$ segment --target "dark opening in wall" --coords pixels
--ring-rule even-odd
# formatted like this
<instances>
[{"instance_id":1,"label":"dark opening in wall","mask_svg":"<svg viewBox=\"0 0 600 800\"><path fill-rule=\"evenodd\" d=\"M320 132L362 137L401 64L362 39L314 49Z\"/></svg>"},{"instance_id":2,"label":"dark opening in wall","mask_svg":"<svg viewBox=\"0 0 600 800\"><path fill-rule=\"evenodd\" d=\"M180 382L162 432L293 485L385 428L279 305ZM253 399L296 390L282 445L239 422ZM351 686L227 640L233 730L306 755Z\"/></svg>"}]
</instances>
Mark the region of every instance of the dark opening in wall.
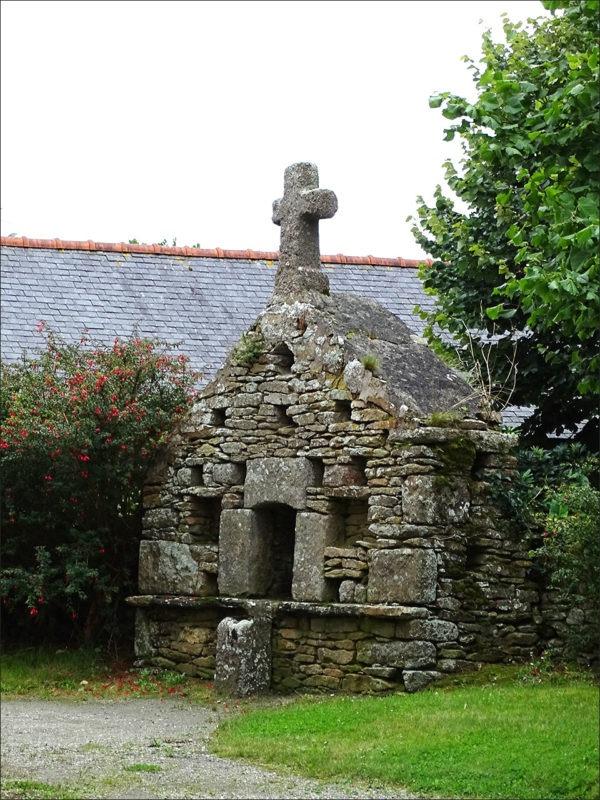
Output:
<instances>
[{"instance_id":1,"label":"dark opening in wall","mask_svg":"<svg viewBox=\"0 0 600 800\"><path fill-rule=\"evenodd\" d=\"M475 456L474 462L471 471L472 476L480 481L483 477L483 470L487 468L489 460L489 454L482 452L477 452Z\"/></svg>"},{"instance_id":2,"label":"dark opening in wall","mask_svg":"<svg viewBox=\"0 0 600 800\"><path fill-rule=\"evenodd\" d=\"M268 504L256 510L259 518L259 535L265 537L266 550L270 555L262 565L256 565L261 569L263 589L259 596L276 599L292 599L293 562L294 556L296 516L296 511L287 505L281 504Z\"/></svg>"},{"instance_id":3,"label":"dark opening in wall","mask_svg":"<svg viewBox=\"0 0 600 800\"><path fill-rule=\"evenodd\" d=\"M324 464L322 459L318 458L309 458L309 460L313 466L314 470L314 483L310 484L314 487L319 487L323 485L324 471L325 469Z\"/></svg>"},{"instance_id":4,"label":"dark opening in wall","mask_svg":"<svg viewBox=\"0 0 600 800\"><path fill-rule=\"evenodd\" d=\"M235 483L239 485L244 484L246 477L247 470L247 466L246 462L233 462L232 465L236 472L235 479Z\"/></svg>"},{"instance_id":5,"label":"dark opening in wall","mask_svg":"<svg viewBox=\"0 0 600 800\"><path fill-rule=\"evenodd\" d=\"M219 523L221 511L221 497L205 498L200 498L189 495L186 499L186 506L187 514L184 519L188 526L189 533L196 537L201 542L218 542L219 534Z\"/></svg>"},{"instance_id":6,"label":"dark opening in wall","mask_svg":"<svg viewBox=\"0 0 600 800\"><path fill-rule=\"evenodd\" d=\"M225 425L226 417L226 408L213 408L211 411L211 424L215 427L222 427Z\"/></svg>"},{"instance_id":7,"label":"dark opening in wall","mask_svg":"<svg viewBox=\"0 0 600 800\"><path fill-rule=\"evenodd\" d=\"M360 456L353 456L351 459L351 466L353 469L353 477L354 485L366 485L367 483L365 472L367 464L367 459Z\"/></svg>"},{"instance_id":8,"label":"dark opening in wall","mask_svg":"<svg viewBox=\"0 0 600 800\"><path fill-rule=\"evenodd\" d=\"M350 421L352 408L350 400L337 400L333 402L335 403L334 408L335 413L339 414L341 418L344 418L339 421Z\"/></svg>"},{"instance_id":9,"label":"dark opening in wall","mask_svg":"<svg viewBox=\"0 0 600 800\"><path fill-rule=\"evenodd\" d=\"M474 544L467 544L466 549L466 559L465 566L466 570L473 570L475 571L484 564L486 560L487 550L485 546Z\"/></svg>"},{"instance_id":10,"label":"dark opening in wall","mask_svg":"<svg viewBox=\"0 0 600 800\"><path fill-rule=\"evenodd\" d=\"M276 416L276 420L279 427L298 427L298 423L292 417L287 414L287 406L281 405L275 405L274 408Z\"/></svg>"},{"instance_id":11,"label":"dark opening in wall","mask_svg":"<svg viewBox=\"0 0 600 800\"><path fill-rule=\"evenodd\" d=\"M190 473L189 486L201 486L203 482L203 470L202 465L199 465L190 467Z\"/></svg>"},{"instance_id":12,"label":"dark opening in wall","mask_svg":"<svg viewBox=\"0 0 600 800\"><path fill-rule=\"evenodd\" d=\"M280 368L282 372L290 372L294 361L294 355L290 348L283 342L275 347L272 351L272 358L270 359L272 363Z\"/></svg>"},{"instance_id":13,"label":"dark opening in wall","mask_svg":"<svg viewBox=\"0 0 600 800\"><path fill-rule=\"evenodd\" d=\"M368 536L368 502L367 498L336 498L332 500L332 508L334 516L337 518L339 527L339 546L345 546L350 547L355 546L356 542Z\"/></svg>"}]
</instances>

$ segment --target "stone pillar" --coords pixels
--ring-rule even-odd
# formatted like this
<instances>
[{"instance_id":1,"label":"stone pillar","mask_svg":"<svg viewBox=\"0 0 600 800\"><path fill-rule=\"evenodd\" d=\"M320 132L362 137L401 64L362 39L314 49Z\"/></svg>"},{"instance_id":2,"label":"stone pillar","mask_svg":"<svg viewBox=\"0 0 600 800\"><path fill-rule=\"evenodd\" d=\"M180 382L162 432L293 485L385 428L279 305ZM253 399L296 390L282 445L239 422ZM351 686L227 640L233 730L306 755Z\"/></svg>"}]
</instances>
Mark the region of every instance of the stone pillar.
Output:
<instances>
[{"instance_id":1,"label":"stone pillar","mask_svg":"<svg viewBox=\"0 0 600 800\"><path fill-rule=\"evenodd\" d=\"M310 602L334 600L335 590L331 582L327 581L324 576L324 551L326 547L337 543L339 528L337 520L317 513L304 512L297 515L296 523L292 591L293 600Z\"/></svg>"},{"instance_id":2,"label":"stone pillar","mask_svg":"<svg viewBox=\"0 0 600 800\"><path fill-rule=\"evenodd\" d=\"M269 546L270 540L263 530L259 516L255 511L248 509L225 509L220 516L218 581L219 593L223 596L259 596L265 593L271 573L270 561L271 557Z\"/></svg>"},{"instance_id":3,"label":"stone pillar","mask_svg":"<svg viewBox=\"0 0 600 800\"><path fill-rule=\"evenodd\" d=\"M247 619L238 621L229 617L222 619L217 628L215 684L217 690L228 695L241 697L266 691L270 689L272 656L271 647L271 615L263 614L251 620Z\"/></svg>"}]
</instances>

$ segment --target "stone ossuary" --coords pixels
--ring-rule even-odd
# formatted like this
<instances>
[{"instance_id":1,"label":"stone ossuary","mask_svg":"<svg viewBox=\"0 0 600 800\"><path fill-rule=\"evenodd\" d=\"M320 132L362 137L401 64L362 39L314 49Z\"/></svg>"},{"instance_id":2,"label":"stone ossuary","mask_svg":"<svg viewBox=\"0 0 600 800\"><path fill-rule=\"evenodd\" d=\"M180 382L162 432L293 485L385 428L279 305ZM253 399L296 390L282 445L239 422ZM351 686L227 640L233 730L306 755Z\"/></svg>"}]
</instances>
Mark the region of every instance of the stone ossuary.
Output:
<instances>
[{"instance_id":1,"label":"stone ossuary","mask_svg":"<svg viewBox=\"0 0 600 800\"><path fill-rule=\"evenodd\" d=\"M139 595L129 599L137 607L136 652L141 661L215 679L221 689L241 695L270 688L359 691L418 690L440 675L487 661L504 661L527 656L541 636L540 591L531 577L527 551L490 500L490 480L500 473L509 479L516 462L511 453L513 439L482 418L471 388L412 335L399 319L376 303L350 295L332 295L319 264L318 219L333 216L338 205L334 193L319 189L315 165L299 164L286 169L284 198L274 204L273 219L282 229L281 257L272 300L199 398L154 465L144 491L144 537L140 549Z\"/></svg>"}]
</instances>

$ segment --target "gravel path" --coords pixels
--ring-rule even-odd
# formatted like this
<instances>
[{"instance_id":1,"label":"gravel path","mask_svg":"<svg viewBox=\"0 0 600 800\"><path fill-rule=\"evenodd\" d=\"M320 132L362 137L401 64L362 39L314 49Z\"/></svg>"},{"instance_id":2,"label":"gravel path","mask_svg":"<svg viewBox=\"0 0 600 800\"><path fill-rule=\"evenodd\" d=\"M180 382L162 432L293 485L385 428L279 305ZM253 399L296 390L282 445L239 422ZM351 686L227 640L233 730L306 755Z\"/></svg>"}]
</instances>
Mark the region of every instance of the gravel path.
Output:
<instances>
[{"instance_id":1,"label":"gravel path","mask_svg":"<svg viewBox=\"0 0 600 800\"><path fill-rule=\"evenodd\" d=\"M207 751L207 740L224 714L202 706L192 706L176 699L150 700L65 702L61 701L6 701L1 704L1 723L2 777L10 788L10 780L35 780L71 789L76 798L118 798L134 800L179 798L408 798L408 794L400 792L393 794L366 787L327 783L280 774L235 761L214 756ZM160 771L132 771L127 769L135 765L152 765Z\"/></svg>"}]
</instances>

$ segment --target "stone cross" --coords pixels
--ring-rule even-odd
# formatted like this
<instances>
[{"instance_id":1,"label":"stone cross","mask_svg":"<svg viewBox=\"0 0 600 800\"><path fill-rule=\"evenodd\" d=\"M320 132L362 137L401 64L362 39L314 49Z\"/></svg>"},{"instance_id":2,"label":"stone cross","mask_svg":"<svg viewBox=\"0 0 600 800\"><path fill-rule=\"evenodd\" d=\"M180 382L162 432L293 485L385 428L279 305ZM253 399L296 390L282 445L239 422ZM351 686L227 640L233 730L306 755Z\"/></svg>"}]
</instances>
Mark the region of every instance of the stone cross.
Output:
<instances>
[{"instance_id":1,"label":"stone cross","mask_svg":"<svg viewBox=\"0 0 600 800\"><path fill-rule=\"evenodd\" d=\"M273 202L273 222L281 227L281 235L279 265L275 281L275 294L290 295L314 290L325 294L329 294L329 280L321 268L319 245L319 220L333 217L338 207L336 195L332 191L318 188L318 169L313 163L296 163L286 168L284 175L284 197Z\"/></svg>"}]
</instances>

